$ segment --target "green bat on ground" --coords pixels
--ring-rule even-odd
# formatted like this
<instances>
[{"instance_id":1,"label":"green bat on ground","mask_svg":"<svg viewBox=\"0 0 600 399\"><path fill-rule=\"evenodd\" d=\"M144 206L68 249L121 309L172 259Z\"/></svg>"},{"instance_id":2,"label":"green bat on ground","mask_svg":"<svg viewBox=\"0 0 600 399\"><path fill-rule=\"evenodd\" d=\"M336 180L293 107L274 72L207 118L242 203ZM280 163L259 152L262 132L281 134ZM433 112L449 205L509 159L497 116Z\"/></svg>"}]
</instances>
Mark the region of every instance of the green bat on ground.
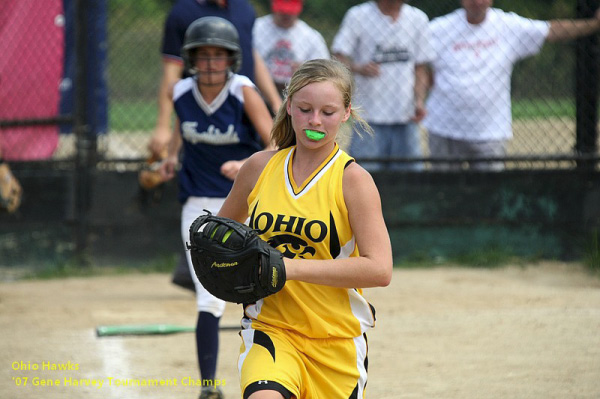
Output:
<instances>
[{"instance_id":1,"label":"green bat on ground","mask_svg":"<svg viewBox=\"0 0 600 399\"><path fill-rule=\"evenodd\" d=\"M97 326L96 331L97 337L132 335L160 335L189 332L194 332L197 327L176 325L170 324L148 324L144 325L125 325ZM220 326L220 330L232 330L238 331L242 328L238 326Z\"/></svg>"}]
</instances>

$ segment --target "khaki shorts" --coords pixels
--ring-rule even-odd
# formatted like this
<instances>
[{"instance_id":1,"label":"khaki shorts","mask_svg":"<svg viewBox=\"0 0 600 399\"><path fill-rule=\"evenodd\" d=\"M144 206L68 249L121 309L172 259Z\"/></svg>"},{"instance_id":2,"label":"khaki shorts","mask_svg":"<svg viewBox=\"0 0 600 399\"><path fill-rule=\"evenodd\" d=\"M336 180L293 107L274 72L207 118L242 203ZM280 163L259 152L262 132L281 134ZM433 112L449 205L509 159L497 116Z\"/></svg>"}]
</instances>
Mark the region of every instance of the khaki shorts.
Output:
<instances>
[{"instance_id":1,"label":"khaki shorts","mask_svg":"<svg viewBox=\"0 0 600 399\"><path fill-rule=\"evenodd\" d=\"M506 156L506 146L507 144L505 140L495 140L475 141L454 139L437 135L435 132L429 132L429 142L430 154L432 158L466 158L470 157L477 158L501 158ZM482 171L502 171L504 168L504 162L500 160L490 161L474 161L468 162L464 165L459 162L449 163L440 162L436 163L432 163L432 170L438 170L457 171L461 170L466 166L470 169Z\"/></svg>"},{"instance_id":2,"label":"khaki shorts","mask_svg":"<svg viewBox=\"0 0 600 399\"><path fill-rule=\"evenodd\" d=\"M286 330L277 329L260 324L255 321L252 328L241 330L242 342L238 364L242 390L244 399L259 390L274 390L279 392L286 398L336 399L363 398L367 379L367 340L366 335L354 338L338 338L314 339Z\"/></svg>"}]
</instances>

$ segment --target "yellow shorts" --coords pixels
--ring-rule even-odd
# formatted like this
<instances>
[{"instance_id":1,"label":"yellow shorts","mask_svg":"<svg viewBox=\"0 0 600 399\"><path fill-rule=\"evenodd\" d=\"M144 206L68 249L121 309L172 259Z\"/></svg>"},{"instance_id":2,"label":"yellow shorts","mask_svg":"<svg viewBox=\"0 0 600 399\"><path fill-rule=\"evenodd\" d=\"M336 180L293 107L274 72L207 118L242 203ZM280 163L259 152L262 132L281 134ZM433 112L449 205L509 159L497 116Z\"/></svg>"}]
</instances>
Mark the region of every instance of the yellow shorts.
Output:
<instances>
[{"instance_id":1,"label":"yellow shorts","mask_svg":"<svg viewBox=\"0 0 600 399\"><path fill-rule=\"evenodd\" d=\"M288 330L276 329L253 321L253 328L241 330L242 342L238 364L240 376L241 389L244 398L257 391L264 390L274 390L279 392L286 398L309 399L339 399L364 398L367 379L367 340L366 335L354 338L340 338L312 339Z\"/></svg>"}]
</instances>

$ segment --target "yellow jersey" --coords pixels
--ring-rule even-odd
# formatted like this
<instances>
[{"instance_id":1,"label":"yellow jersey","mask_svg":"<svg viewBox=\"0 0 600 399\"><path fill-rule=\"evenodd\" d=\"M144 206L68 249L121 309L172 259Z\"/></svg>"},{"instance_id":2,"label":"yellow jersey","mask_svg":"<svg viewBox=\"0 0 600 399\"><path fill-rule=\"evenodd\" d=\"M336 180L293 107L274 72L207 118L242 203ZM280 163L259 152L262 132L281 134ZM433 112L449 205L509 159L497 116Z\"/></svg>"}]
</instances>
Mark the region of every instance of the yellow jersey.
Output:
<instances>
[{"instance_id":1,"label":"yellow jersey","mask_svg":"<svg viewBox=\"0 0 600 399\"><path fill-rule=\"evenodd\" d=\"M266 165L248 198L250 226L258 231L262 238L289 258L314 259L337 259L360 256L349 221L342 189L342 180L345 167L354 160L336 145L334 149L318 168L303 182L299 184L293 180L292 168L295 146L278 151ZM281 291L245 307L245 317L253 320L253 328L262 323L288 330L292 330L311 338L327 338L331 337L348 338L359 336L375 324L375 311L362 295L362 289L340 288L289 280Z\"/></svg>"}]
</instances>

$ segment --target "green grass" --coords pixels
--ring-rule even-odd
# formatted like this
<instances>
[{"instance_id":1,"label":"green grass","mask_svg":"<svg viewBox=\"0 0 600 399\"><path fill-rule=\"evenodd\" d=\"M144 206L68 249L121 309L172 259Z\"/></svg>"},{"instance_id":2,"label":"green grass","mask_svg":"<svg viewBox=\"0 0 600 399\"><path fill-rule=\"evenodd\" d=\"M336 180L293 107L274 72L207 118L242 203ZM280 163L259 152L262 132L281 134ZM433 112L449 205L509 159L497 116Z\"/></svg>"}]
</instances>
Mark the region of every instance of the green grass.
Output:
<instances>
[{"instance_id":1,"label":"green grass","mask_svg":"<svg viewBox=\"0 0 600 399\"><path fill-rule=\"evenodd\" d=\"M134 274L163 273L172 273L176 266L179 255L175 254L159 256L151 261L143 263L112 265L103 266L90 264L90 263L80 259L71 259L41 266L27 267L22 267L17 270L13 268L8 268L0 269L0 281L3 274L11 280L42 280L57 279L77 277L89 277Z\"/></svg>"},{"instance_id":2,"label":"green grass","mask_svg":"<svg viewBox=\"0 0 600 399\"><path fill-rule=\"evenodd\" d=\"M600 276L600 238L599 231L595 230L591 235L585 252L584 261L585 265L589 268L592 273Z\"/></svg>"},{"instance_id":3,"label":"green grass","mask_svg":"<svg viewBox=\"0 0 600 399\"><path fill-rule=\"evenodd\" d=\"M109 106L109 130L118 132L123 131L150 131L154 129L156 123L157 111L156 101L138 102L112 101Z\"/></svg>"},{"instance_id":4,"label":"green grass","mask_svg":"<svg viewBox=\"0 0 600 399\"><path fill-rule=\"evenodd\" d=\"M575 118L576 112L574 99L543 99L523 100L513 101L512 106L512 115L514 120L531 119L544 119L552 117L564 117Z\"/></svg>"},{"instance_id":5,"label":"green grass","mask_svg":"<svg viewBox=\"0 0 600 399\"><path fill-rule=\"evenodd\" d=\"M509 265L523 265L540 261L540 257L518 255L505 249L498 247L490 247L473 251L446 256L433 256L423 253L415 253L405 258L396 261L394 267L411 269L412 268L430 268L442 266L450 266L480 268L497 268Z\"/></svg>"}]
</instances>

